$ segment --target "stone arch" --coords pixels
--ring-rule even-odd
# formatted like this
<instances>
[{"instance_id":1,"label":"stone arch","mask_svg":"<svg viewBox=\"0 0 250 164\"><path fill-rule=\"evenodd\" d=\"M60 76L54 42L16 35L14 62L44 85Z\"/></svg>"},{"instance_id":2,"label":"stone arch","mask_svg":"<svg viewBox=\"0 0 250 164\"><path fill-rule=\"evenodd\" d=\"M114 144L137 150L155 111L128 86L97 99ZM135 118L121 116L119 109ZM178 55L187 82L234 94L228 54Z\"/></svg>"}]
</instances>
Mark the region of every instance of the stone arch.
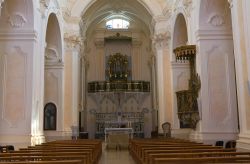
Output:
<instances>
[{"instance_id":1,"label":"stone arch","mask_svg":"<svg viewBox=\"0 0 250 164\"><path fill-rule=\"evenodd\" d=\"M172 48L174 49L179 46L187 45L188 41L188 35L187 22L185 17L183 13L180 13L176 14L175 18L175 22L172 29L173 29L172 34L173 34L172 41ZM174 55L172 60L176 59L175 58Z\"/></svg>"},{"instance_id":2,"label":"stone arch","mask_svg":"<svg viewBox=\"0 0 250 164\"><path fill-rule=\"evenodd\" d=\"M80 15L81 20L84 24L79 25L87 31L81 31L82 39L85 39L83 46L85 50L90 49L90 51L85 51L84 54L89 63L88 72L89 76L85 78L87 82L98 80L105 80L105 74L104 70L106 69L105 61L110 53L110 52L121 53L116 49L114 45L118 45L117 47L122 49L125 54L131 57L132 80L143 80L147 81L151 80L150 77L149 71L145 71L150 69L147 64L147 60L151 56L150 48L152 39L151 37L154 33L149 29L155 25L152 24L153 14L143 5L141 1L128 0L128 1L95 0L86 4L77 4L82 5L81 9L78 13L78 18ZM133 27L127 30L106 30L104 23L110 16L117 15L121 15L114 10L113 6L117 6L122 12L122 16L130 18L133 22ZM86 114L86 126L89 130L90 137L94 138L95 130L92 126L96 123L90 114ZM148 138L149 137L151 128L151 114L145 125ZM87 95L86 98L87 102L86 109L92 109L99 104L93 104L89 101L91 98ZM118 44L107 44L109 39L112 39L117 38L116 43L118 42ZM76 14L76 9L72 8L72 16ZM127 107L126 111L132 110L133 105L129 105L130 109ZM145 106L150 109L151 101ZM121 110L120 107L116 107L114 112ZM114 104L110 103L109 106L113 109ZM126 105L121 107L124 111ZM93 63L98 62L98 65ZM130 48L124 48L126 47L132 47ZM121 46L123 44L126 46ZM142 73L144 69L144 74Z\"/></svg>"},{"instance_id":3,"label":"stone arch","mask_svg":"<svg viewBox=\"0 0 250 164\"><path fill-rule=\"evenodd\" d=\"M172 126L175 128L183 128L180 123L177 114L178 111L177 106L177 102L175 92L182 90L187 90L188 88L188 82L190 77L190 73L189 65L186 63L176 63L175 55L172 51L171 56L172 57L171 61L173 62L172 67L172 74L173 78L172 79L174 96L173 97L173 118L174 122ZM187 21L184 10L179 10L174 16L175 23L173 24L172 31L172 49L173 50L177 47L185 45L189 44L188 43L188 36Z\"/></svg>"},{"instance_id":4,"label":"stone arch","mask_svg":"<svg viewBox=\"0 0 250 164\"><path fill-rule=\"evenodd\" d=\"M56 130L53 134L48 135L46 131L44 133L47 141L51 139L49 138L54 136L52 135L56 135L56 131L61 131L63 130L64 107L63 98L64 79L63 77L64 69L63 60L64 62L63 56L64 52L63 47L63 42L62 27L60 24L60 15L56 14L52 7L51 8L49 7L45 14L48 14L48 17L46 25L45 45L44 60L44 100L43 104L45 105L49 102L53 102L56 104L57 108L57 115ZM51 4L51 6L52 6L56 4Z\"/></svg>"},{"instance_id":5,"label":"stone arch","mask_svg":"<svg viewBox=\"0 0 250 164\"><path fill-rule=\"evenodd\" d=\"M51 13L48 18L46 33L46 39L45 37L46 45L46 50L49 51L48 54L45 55L45 59L55 61L53 62L59 61L57 62L62 62L62 55L63 51L62 44L62 38L60 25L57 17L55 13Z\"/></svg>"},{"instance_id":6,"label":"stone arch","mask_svg":"<svg viewBox=\"0 0 250 164\"><path fill-rule=\"evenodd\" d=\"M80 16L85 13L88 8L97 1L99 0L87 0L83 2L81 1L83 0L77 0L77 1L74 6L73 6L71 15L74 16ZM144 8L146 8L149 13L153 16L161 15L162 14L161 11L161 7L158 2L152 1L146 1L146 2L142 0L137 0L140 4L144 6Z\"/></svg>"}]
</instances>

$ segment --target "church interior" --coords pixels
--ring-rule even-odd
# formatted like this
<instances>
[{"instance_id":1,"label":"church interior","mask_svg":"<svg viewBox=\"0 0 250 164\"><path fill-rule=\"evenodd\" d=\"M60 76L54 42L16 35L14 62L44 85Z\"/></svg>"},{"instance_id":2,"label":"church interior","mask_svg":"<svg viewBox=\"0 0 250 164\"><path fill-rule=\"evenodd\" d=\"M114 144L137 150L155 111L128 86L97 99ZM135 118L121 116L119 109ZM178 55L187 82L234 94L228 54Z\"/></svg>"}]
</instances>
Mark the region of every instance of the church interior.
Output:
<instances>
[{"instance_id":1,"label":"church interior","mask_svg":"<svg viewBox=\"0 0 250 164\"><path fill-rule=\"evenodd\" d=\"M80 162L85 163L99 163L104 164L113 162L103 162L103 153L107 157L110 148L117 158L117 163L122 154L126 154L130 161L124 163L168 163L159 157L146 156L143 159L140 155L142 141L150 143L154 146L159 144L191 144L216 145L225 148L230 144L229 148L239 151L250 151L250 0L244 0L62 0L0 0L0 148L10 148L16 151L21 148L43 145L50 147L74 144L79 145L88 143L93 150L93 154ZM246 159L250 164L250 153L246 154ZM2 157L0 150L0 164L6 157ZM68 163L77 163L77 159L72 161ZM124 147L130 150L120 151ZM45 158L39 160L49 160Z\"/></svg>"}]
</instances>

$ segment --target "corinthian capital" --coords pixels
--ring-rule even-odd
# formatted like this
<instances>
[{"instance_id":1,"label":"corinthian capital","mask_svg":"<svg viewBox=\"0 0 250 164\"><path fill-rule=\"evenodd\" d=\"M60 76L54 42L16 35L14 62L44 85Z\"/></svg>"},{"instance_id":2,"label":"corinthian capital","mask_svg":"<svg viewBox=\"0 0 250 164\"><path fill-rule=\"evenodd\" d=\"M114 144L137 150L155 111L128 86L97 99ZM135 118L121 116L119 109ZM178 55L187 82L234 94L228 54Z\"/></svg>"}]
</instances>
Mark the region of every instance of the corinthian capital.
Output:
<instances>
[{"instance_id":1,"label":"corinthian capital","mask_svg":"<svg viewBox=\"0 0 250 164\"><path fill-rule=\"evenodd\" d=\"M158 49L161 48L167 47L169 46L169 42L171 37L171 35L169 31L166 32L157 34L153 36L152 42L154 47Z\"/></svg>"},{"instance_id":2,"label":"corinthian capital","mask_svg":"<svg viewBox=\"0 0 250 164\"><path fill-rule=\"evenodd\" d=\"M82 44L81 39L81 37L73 34L71 35L67 33L65 33L64 38L65 43L67 47L67 48L71 49L75 49L80 50L81 42Z\"/></svg>"}]
</instances>

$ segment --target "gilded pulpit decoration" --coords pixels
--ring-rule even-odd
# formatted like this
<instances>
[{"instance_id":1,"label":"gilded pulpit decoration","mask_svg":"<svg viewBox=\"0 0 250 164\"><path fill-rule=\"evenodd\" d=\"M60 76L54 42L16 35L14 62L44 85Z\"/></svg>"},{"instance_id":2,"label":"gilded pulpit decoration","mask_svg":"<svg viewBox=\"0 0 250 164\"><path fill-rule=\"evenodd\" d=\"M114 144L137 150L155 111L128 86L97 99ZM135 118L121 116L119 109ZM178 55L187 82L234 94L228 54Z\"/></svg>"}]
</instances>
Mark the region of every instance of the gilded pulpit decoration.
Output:
<instances>
[{"instance_id":1,"label":"gilded pulpit decoration","mask_svg":"<svg viewBox=\"0 0 250 164\"><path fill-rule=\"evenodd\" d=\"M182 123L186 124L189 127L195 129L197 124L200 119L197 100L199 91L201 86L199 75L196 72L195 62L196 54L196 46L194 45L189 45L185 46L177 47L174 51L174 52L176 56L176 61L178 62L182 62L189 61L190 65L190 72L189 89L176 92L177 97L178 117Z\"/></svg>"}]
</instances>

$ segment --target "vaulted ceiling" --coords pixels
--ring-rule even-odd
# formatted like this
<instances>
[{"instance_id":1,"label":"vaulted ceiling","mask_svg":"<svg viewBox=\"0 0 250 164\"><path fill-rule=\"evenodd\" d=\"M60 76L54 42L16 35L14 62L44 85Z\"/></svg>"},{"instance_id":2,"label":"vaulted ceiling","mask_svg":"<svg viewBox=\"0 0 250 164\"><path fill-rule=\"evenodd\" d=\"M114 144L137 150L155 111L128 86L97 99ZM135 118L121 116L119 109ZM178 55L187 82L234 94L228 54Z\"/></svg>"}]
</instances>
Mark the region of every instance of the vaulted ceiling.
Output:
<instances>
[{"instance_id":1,"label":"vaulted ceiling","mask_svg":"<svg viewBox=\"0 0 250 164\"><path fill-rule=\"evenodd\" d=\"M119 15L123 17L132 22L138 22L142 24L141 28L142 27L152 30L152 22L153 18L162 15L164 8L169 7L168 5L176 0L168 0L69 0L64 2L73 17L80 17L84 25L85 31L91 27L93 27L102 21L106 20L112 17Z\"/></svg>"}]
</instances>

